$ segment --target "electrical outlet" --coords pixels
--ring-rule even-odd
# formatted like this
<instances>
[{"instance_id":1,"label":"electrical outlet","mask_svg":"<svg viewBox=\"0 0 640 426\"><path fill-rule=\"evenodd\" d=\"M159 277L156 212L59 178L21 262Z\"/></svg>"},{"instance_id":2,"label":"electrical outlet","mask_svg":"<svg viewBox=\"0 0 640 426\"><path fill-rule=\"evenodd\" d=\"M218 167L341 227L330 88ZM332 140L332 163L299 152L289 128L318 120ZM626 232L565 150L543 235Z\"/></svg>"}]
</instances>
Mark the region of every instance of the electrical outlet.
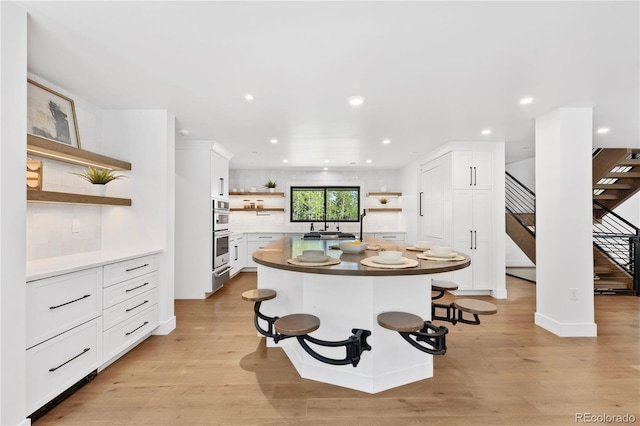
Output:
<instances>
[{"instance_id":1,"label":"electrical outlet","mask_svg":"<svg viewBox=\"0 0 640 426\"><path fill-rule=\"evenodd\" d=\"M579 300L578 299L578 292L577 288L571 288L570 291L570 300L575 301Z\"/></svg>"},{"instance_id":2,"label":"electrical outlet","mask_svg":"<svg viewBox=\"0 0 640 426\"><path fill-rule=\"evenodd\" d=\"M72 233L79 233L80 231L80 223L79 219L72 219Z\"/></svg>"}]
</instances>

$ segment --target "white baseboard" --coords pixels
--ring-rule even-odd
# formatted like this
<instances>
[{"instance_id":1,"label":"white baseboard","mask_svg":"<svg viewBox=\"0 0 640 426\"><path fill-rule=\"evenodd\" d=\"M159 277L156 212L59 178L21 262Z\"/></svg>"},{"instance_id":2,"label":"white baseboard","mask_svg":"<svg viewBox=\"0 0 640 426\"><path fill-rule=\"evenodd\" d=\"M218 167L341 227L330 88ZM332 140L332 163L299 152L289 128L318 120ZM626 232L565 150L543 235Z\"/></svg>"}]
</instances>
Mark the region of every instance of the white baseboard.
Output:
<instances>
[{"instance_id":1,"label":"white baseboard","mask_svg":"<svg viewBox=\"0 0 640 426\"><path fill-rule=\"evenodd\" d=\"M173 331L176 327L176 318L177 317L173 316L167 320L159 323L158 327L152 332L152 335L166 335Z\"/></svg>"},{"instance_id":2,"label":"white baseboard","mask_svg":"<svg viewBox=\"0 0 640 426\"><path fill-rule=\"evenodd\" d=\"M537 312L535 314L535 324L561 337L597 337L597 324L593 323L562 323Z\"/></svg>"}]
</instances>

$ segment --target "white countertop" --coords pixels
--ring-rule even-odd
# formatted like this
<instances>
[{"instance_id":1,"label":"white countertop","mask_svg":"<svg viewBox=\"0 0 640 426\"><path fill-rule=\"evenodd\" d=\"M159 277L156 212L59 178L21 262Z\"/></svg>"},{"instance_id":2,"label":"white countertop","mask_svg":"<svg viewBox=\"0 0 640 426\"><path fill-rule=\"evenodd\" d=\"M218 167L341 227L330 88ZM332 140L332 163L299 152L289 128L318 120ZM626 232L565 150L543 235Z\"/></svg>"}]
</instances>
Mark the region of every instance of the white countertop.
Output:
<instances>
[{"instance_id":1,"label":"white countertop","mask_svg":"<svg viewBox=\"0 0 640 426\"><path fill-rule=\"evenodd\" d=\"M107 264L147 255L161 253L162 249L124 249L120 250L96 251L82 253L71 255L28 261L26 265L26 281L28 282L63 274L100 266Z\"/></svg>"}]
</instances>

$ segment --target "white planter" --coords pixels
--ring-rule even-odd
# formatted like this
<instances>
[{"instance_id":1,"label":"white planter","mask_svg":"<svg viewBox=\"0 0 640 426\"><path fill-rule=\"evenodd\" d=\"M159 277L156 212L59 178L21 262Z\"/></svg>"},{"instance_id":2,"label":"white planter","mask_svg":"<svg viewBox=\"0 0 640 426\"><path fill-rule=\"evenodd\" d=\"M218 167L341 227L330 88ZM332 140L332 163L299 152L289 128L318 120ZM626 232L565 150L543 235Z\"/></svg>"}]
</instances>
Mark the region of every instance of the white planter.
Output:
<instances>
[{"instance_id":1,"label":"white planter","mask_svg":"<svg viewBox=\"0 0 640 426\"><path fill-rule=\"evenodd\" d=\"M275 188L268 188L268 191L271 193L275 192Z\"/></svg>"},{"instance_id":2,"label":"white planter","mask_svg":"<svg viewBox=\"0 0 640 426\"><path fill-rule=\"evenodd\" d=\"M106 194L106 184L93 184L94 189L97 196L105 196Z\"/></svg>"}]
</instances>

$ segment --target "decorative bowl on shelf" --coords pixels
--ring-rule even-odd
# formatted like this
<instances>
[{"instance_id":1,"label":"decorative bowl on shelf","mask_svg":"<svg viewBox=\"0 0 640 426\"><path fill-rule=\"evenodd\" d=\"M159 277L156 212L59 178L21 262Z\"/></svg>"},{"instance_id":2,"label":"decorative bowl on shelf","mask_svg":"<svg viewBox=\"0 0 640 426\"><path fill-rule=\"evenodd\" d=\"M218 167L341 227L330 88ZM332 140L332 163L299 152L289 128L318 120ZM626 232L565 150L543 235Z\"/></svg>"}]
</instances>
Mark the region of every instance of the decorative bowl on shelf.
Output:
<instances>
[{"instance_id":1,"label":"decorative bowl on shelf","mask_svg":"<svg viewBox=\"0 0 640 426\"><path fill-rule=\"evenodd\" d=\"M339 242L339 249L346 253L363 253L367 248L368 244L366 242L356 241Z\"/></svg>"}]
</instances>

